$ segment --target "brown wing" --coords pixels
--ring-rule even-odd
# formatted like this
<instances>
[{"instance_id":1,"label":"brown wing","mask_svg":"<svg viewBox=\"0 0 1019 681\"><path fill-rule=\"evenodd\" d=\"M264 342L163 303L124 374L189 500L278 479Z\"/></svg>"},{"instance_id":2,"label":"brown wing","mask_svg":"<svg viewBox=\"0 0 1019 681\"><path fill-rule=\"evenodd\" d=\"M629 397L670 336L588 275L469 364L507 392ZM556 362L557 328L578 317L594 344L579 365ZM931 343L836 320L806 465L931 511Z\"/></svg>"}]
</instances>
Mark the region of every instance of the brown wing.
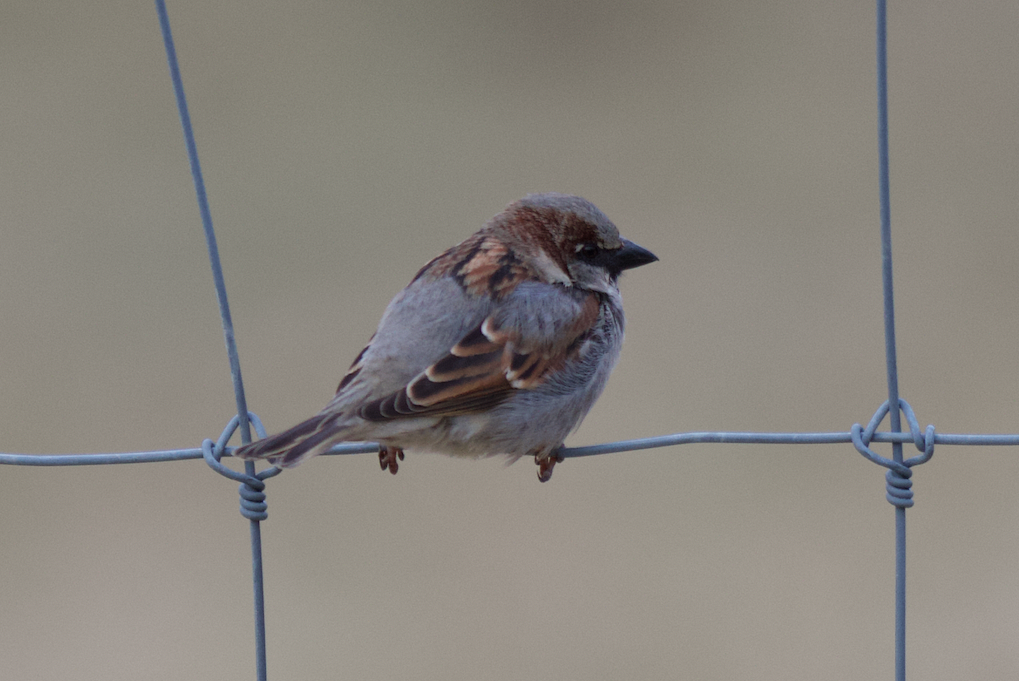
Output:
<instances>
[{"instance_id":1,"label":"brown wing","mask_svg":"<svg viewBox=\"0 0 1019 681\"><path fill-rule=\"evenodd\" d=\"M582 306L582 312L562 335L552 343L530 344L517 332L499 329L491 316L451 348L450 352L413 379L403 389L359 407L358 415L367 420L376 421L415 416L448 416L472 413L491 408L506 399L516 390L533 389L544 381L552 369L562 366L594 325L599 311L598 299L592 294Z\"/></svg>"}]
</instances>

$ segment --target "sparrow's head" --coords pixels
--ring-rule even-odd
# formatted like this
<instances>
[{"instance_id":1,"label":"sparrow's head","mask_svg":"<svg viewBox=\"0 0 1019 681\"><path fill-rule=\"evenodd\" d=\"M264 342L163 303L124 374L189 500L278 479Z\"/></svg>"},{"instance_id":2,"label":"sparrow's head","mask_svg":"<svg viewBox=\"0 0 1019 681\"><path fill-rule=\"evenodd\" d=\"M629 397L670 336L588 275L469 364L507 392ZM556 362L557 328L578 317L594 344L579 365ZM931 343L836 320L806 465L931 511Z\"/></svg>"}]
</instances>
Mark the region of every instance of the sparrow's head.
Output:
<instances>
[{"instance_id":1,"label":"sparrow's head","mask_svg":"<svg viewBox=\"0 0 1019 681\"><path fill-rule=\"evenodd\" d=\"M556 193L530 194L511 204L488 224L488 228L501 233L547 281L607 293L616 289L618 276L624 270L655 262L659 259L648 250L619 236L616 226L596 206L581 197Z\"/></svg>"}]
</instances>

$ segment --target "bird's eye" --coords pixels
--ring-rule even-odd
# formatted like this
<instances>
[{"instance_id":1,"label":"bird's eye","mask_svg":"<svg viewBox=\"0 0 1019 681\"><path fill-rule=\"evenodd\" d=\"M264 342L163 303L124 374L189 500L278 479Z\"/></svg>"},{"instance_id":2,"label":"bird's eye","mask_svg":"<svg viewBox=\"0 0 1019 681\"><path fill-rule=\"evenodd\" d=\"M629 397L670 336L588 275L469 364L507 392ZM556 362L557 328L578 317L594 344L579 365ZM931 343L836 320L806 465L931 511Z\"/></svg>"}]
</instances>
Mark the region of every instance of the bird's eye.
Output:
<instances>
[{"instance_id":1,"label":"bird's eye","mask_svg":"<svg viewBox=\"0 0 1019 681\"><path fill-rule=\"evenodd\" d=\"M599 249L594 243L587 243L577 246L577 252L578 256L586 260L593 260L599 253Z\"/></svg>"}]
</instances>

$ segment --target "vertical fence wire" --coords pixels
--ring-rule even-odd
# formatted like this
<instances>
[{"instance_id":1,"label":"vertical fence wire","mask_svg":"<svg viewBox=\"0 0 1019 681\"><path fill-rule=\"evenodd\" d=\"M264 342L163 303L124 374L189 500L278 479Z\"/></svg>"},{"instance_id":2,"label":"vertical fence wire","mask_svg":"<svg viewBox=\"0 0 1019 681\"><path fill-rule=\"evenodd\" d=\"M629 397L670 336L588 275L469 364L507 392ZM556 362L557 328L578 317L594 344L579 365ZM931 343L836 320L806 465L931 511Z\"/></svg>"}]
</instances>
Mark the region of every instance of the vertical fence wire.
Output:
<instances>
[{"instance_id":1,"label":"vertical fence wire","mask_svg":"<svg viewBox=\"0 0 1019 681\"><path fill-rule=\"evenodd\" d=\"M893 278L891 238L887 58L887 0L876 0L876 69L877 73L879 184L885 343L890 429L893 433L901 432L894 313ZM905 622L906 568L906 509L902 506L895 506L895 675L896 681L905 681ZM902 443L893 443L893 461L903 463Z\"/></svg>"},{"instance_id":2,"label":"vertical fence wire","mask_svg":"<svg viewBox=\"0 0 1019 681\"><path fill-rule=\"evenodd\" d=\"M234 391L240 432L243 444L251 441L250 426L238 354L220 259L195 141L167 11L164 0L155 0L156 7L183 133L209 256L220 313ZM260 524L258 520L250 519L249 523L251 544L256 648L256 672L258 681L267 681L265 638L263 575ZM255 476L255 462L247 461L244 468L248 476Z\"/></svg>"}]
</instances>

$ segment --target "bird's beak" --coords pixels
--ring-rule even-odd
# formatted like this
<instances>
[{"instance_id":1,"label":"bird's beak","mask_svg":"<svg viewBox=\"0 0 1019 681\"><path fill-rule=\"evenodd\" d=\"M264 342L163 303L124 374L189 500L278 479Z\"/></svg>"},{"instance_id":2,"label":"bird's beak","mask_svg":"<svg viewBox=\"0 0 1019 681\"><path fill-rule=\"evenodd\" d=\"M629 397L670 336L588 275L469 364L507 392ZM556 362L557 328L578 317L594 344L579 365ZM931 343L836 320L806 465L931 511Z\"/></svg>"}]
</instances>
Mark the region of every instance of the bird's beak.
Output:
<instances>
[{"instance_id":1,"label":"bird's beak","mask_svg":"<svg viewBox=\"0 0 1019 681\"><path fill-rule=\"evenodd\" d=\"M658 257L646 249L624 238L621 238L622 248L614 253L614 264L617 270L621 271L634 268L654 262L658 261Z\"/></svg>"}]
</instances>

